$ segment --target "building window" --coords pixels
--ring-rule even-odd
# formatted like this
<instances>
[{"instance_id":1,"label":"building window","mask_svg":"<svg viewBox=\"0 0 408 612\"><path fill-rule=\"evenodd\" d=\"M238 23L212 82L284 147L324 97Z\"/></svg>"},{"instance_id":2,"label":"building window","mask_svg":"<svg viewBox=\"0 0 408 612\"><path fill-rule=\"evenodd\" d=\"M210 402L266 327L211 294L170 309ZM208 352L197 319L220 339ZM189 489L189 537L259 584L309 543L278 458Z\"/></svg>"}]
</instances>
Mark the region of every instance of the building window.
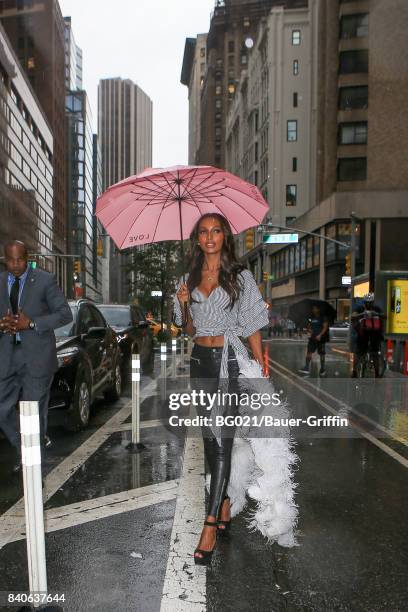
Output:
<instances>
[{"instance_id":1,"label":"building window","mask_svg":"<svg viewBox=\"0 0 408 612\"><path fill-rule=\"evenodd\" d=\"M35 61L33 57L29 57L27 61L27 66L28 70L32 70L35 69Z\"/></svg>"},{"instance_id":2,"label":"building window","mask_svg":"<svg viewBox=\"0 0 408 612\"><path fill-rule=\"evenodd\" d=\"M292 160L292 170L293 172L297 172L297 157L293 157Z\"/></svg>"},{"instance_id":3,"label":"building window","mask_svg":"<svg viewBox=\"0 0 408 612\"><path fill-rule=\"evenodd\" d=\"M216 68L218 69L222 69L223 66L223 62L222 58L218 58L216 61ZM202 64L202 66L205 66L205 64Z\"/></svg>"},{"instance_id":4,"label":"building window","mask_svg":"<svg viewBox=\"0 0 408 612\"><path fill-rule=\"evenodd\" d=\"M287 226L288 226L295 222L296 218L295 216L288 216L290 217L286 217L285 224Z\"/></svg>"},{"instance_id":5,"label":"building window","mask_svg":"<svg viewBox=\"0 0 408 612\"><path fill-rule=\"evenodd\" d=\"M368 37L368 13L363 14L346 15L341 18L340 25L340 39L346 39L362 37Z\"/></svg>"},{"instance_id":6,"label":"building window","mask_svg":"<svg viewBox=\"0 0 408 612\"><path fill-rule=\"evenodd\" d=\"M286 185L286 206L296 206L297 200L297 186L295 185Z\"/></svg>"},{"instance_id":7,"label":"building window","mask_svg":"<svg viewBox=\"0 0 408 612\"><path fill-rule=\"evenodd\" d=\"M340 89L339 98L339 110L365 109L368 107L368 86L354 86L352 87L344 87Z\"/></svg>"},{"instance_id":8,"label":"building window","mask_svg":"<svg viewBox=\"0 0 408 612\"><path fill-rule=\"evenodd\" d=\"M228 85L228 93L232 96L235 92L235 83L230 82Z\"/></svg>"},{"instance_id":9,"label":"building window","mask_svg":"<svg viewBox=\"0 0 408 612\"><path fill-rule=\"evenodd\" d=\"M228 58L228 65L230 66L234 66L235 62L235 56L233 55L229 55Z\"/></svg>"},{"instance_id":10,"label":"building window","mask_svg":"<svg viewBox=\"0 0 408 612\"><path fill-rule=\"evenodd\" d=\"M316 236L315 236L313 240L313 266L319 266L320 262L320 238Z\"/></svg>"},{"instance_id":11,"label":"building window","mask_svg":"<svg viewBox=\"0 0 408 612\"><path fill-rule=\"evenodd\" d=\"M287 140L288 142L292 142L297 141L297 120L288 120L287 123Z\"/></svg>"},{"instance_id":12,"label":"building window","mask_svg":"<svg viewBox=\"0 0 408 612\"><path fill-rule=\"evenodd\" d=\"M293 107L298 107L298 94L299 93L295 92L293 94Z\"/></svg>"},{"instance_id":13,"label":"building window","mask_svg":"<svg viewBox=\"0 0 408 612\"><path fill-rule=\"evenodd\" d=\"M258 172L256 169L254 172L254 185L258 186Z\"/></svg>"},{"instance_id":14,"label":"building window","mask_svg":"<svg viewBox=\"0 0 408 612\"><path fill-rule=\"evenodd\" d=\"M234 53L234 40L229 40L228 43L228 52L230 53Z\"/></svg>"},{"instance_id":15,"label":"building window","mask_svg":"<svg viewBox=\"0 0 408 612\"><path fill-rule=\"evenodd\" d=\"M294 75L298 75L299 73L299 62L297 59L293 61L293 73Z\"/></svg>"},{"instance_id":16,"label":"building window","mask_svg":"<svg viewBox=\"0 0 408 612\"><path fill-rule=\"evenodd\" d=\"M242 65L246 65L247 63L247 54L245 53L244 52L241 56L241 63Z\"/></svg>"},{"instance_id":17,"label":"building window","mask_svg":"<svg viewBox=\"0 0 408 612\"><path fill-rule=\"evenodd\" d=\"M258 142L255 142L254 151L254 161L257 162L258 162L259 154L259 149Z\"/></svg>"},{"instance_id":18,"label":"building window","mask_svg":"<svg viewBox=\"0 0 408 612\"><path fill-rule=\"evenodd\" d=\"M299 30L293 30L292 33L292 45L296 46L300 45L301 41L301 31Z\"/></svg>"},{"instance_id":19,"label":"building window","mask_svg":"<svg viewBox=\"0 0 408 612\"><path fill-rule=\"evenodd\" d=\"M206 55L206 49L207 48L203 47L201 48L200 49L200 57L204 58Z\"/></svg>"},{"instance_id":20,"label":"building window","mask_svg":"<svg viewBox=\"0 0 408 612\"><path fill-rule=\"evenodd\" d=\"M215 107L218 109L220 109L222 105L222 103L221 99L216 99L215 103Z\"/></svg>"},{"instance_id":21,"label":"building window","mask_svg":"<svg viewBox=\"0 0 408 612\"><path fill-rule=\"evenodd\" d=\"M247 16L243 18L243 27L245 28L249 28L250 26L250 18Z\"/></svg>"},{"instance_id":22,"label":"building window","mask_svg":"<svg viewBox=\"0 0 408 612\"><path fill-rule=\"evenodd\" d=\"M367 133L368 129L367 122L355 122L353 123L346 123L340 124L339 129L339 144L343 145L352 144L367 144Z\"/></svg>"},{"instance_id":23,"label":"building window","mask_svg":"<svg viewBox=\"0 0 408 612\"><path fill-rule=\"evenodd\" d=\"M338 181L362 181L366 180L367 176L367 158L342 158L338 160L337 177Z\"/></svg>"},{"instance_id":24,"label":"building window","mask_svg":"<svg viewBox=\"0 0 408 612\"><path fill-rule=\"evenodd\" d=\"M344 51L340 53L340 67L339 69L341 74L364 73L368 73L368 50L355 50L353 51Z\"/></svg>"},{"instance_id":25,"label":"building window","mask_svg":"<svg viewBox=\"0 0 408 612\"><path fill-rule=\"evenodd\" d=\"M221 95L222 91L222 89L221 85L217 85L215 89L215 94L217 95Z\"/></svg>"}]
</instances>

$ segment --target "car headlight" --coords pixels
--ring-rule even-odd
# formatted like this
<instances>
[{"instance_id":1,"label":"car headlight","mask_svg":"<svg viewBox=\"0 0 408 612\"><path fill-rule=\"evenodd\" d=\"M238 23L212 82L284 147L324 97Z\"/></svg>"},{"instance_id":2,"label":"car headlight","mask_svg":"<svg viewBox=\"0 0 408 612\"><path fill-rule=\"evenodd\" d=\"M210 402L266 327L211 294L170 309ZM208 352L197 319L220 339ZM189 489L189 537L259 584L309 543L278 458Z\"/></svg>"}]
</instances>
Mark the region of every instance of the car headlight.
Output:
<instances>
[{"instance_id":1,"label":"car headlight","mask_svg":"<svg viewBox=\"0 0 408 612\"><path fill-rule=\"evenodd\" d=\"M79 352L78 348L74 348L66 349L66 350L59 352L58 351L57 357L58 363L58 367L62 367L70 364L78 353Z\"/></svg>"}]
</instances>

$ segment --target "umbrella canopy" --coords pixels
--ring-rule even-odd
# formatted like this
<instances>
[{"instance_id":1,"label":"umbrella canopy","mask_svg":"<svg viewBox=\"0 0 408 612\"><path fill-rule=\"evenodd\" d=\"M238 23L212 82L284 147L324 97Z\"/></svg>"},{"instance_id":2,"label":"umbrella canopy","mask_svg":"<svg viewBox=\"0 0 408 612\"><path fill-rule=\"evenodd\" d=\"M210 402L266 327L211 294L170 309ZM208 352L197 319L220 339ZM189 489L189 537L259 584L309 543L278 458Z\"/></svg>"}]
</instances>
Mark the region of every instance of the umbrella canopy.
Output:
<instances>
[{"instance_id":1,"label":"umbrella canopy","mask_svg":"<svg viewBox=\"0 0 408 612\"><path fill-rule=\"evenodd\" d=\"M177 166L165 169L148 169L141 173L123 180L107 189L98 199L95 213L119 249L168 240L183 240L188 238L195 223L204 213L219 213L229 221L233 233L237 234L261 222L269 208L261 193L257 187L223 170L209 166Z\"/></svg>"},{"instance_id":2,"label":"umbrella canopy","mask_svg":"<svg viewBox=\"0 0 408 612\"><path fill-rule=\"evenodd\" d=\"M328 318L330 324L336 319L336 309L327 302L323 300L306 298L292 305L289 309L288 317L294 321L297 325L301 326L305 324L312 314L312 307L315 305L319 307L321 315Z\"/></svg>"}]
</instances>

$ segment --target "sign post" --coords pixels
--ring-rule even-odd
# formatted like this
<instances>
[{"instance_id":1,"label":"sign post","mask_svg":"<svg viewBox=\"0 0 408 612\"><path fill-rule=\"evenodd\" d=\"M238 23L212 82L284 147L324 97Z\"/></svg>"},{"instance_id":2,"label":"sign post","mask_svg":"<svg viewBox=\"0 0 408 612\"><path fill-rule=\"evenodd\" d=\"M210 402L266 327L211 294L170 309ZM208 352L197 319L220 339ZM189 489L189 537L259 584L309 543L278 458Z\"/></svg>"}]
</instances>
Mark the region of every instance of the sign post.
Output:
<instances>
[{"instance_id":1,"label":"sign post","mask_svg":"<svg viewBox=\"0 0 408 612\"><path fill-rule=\"evenodd\" d=\"M140 354L132 354L132 371L131 375L132 393L132 439L126 448L133 453L137 453L144 449L145 445L140 442Z\"/></svg>"}]
</instances>

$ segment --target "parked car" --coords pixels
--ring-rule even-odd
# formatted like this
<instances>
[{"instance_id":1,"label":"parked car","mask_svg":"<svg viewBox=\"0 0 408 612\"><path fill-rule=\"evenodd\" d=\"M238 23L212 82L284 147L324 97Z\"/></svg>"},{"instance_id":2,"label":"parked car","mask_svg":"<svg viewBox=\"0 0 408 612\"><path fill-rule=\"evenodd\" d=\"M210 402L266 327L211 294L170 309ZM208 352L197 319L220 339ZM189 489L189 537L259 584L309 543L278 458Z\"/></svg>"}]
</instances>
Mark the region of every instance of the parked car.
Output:
<instances>
[{"instance_id":1,"label":"parked car","mask_svg":"<svg viewBox=\"0 0 408 612\"><path fill-rule=\"evenodd\" d=\"M55 330L57 348L58 368L52 384L49 408L54 409L61 408L67 410L66 417L66 424L69 429L76 430L84 428L88 423L90 415L90 407L96 396L102 393L107 401L115 401L120 398L122 389L121 356L118 339L116 333L107 323L100 311L91 301L81 300L69 303L73 316L73 322Z\"/></svg>"},{"instance_id":2,"label":"parked car","mask_svg":"<svg viewBox=\"0 0 408 612\"><path fill-rule=\"evenodd\" d=\"M127 373L130 368L130 362L132 353L140 354L142 370L147 373L152 371L154 362L153 341L153 335L148 322L140 308L134 305L102 304L98 306L109 325L114 329L117 334L122 357L122 367L123 373Z\"/></svg>"},{"instance_id":3,"label":"parked car","mask_svg":"<svg viewBox=\"0 0 408 612\"><path fill-rule=\"evenodd\" d=\"M345 321L336 320L330 327L330 339L334 341L341 341L346 342L348 338L349 334L349 328L350 326L349 322Z\"/></svg>"}]
</instances>

